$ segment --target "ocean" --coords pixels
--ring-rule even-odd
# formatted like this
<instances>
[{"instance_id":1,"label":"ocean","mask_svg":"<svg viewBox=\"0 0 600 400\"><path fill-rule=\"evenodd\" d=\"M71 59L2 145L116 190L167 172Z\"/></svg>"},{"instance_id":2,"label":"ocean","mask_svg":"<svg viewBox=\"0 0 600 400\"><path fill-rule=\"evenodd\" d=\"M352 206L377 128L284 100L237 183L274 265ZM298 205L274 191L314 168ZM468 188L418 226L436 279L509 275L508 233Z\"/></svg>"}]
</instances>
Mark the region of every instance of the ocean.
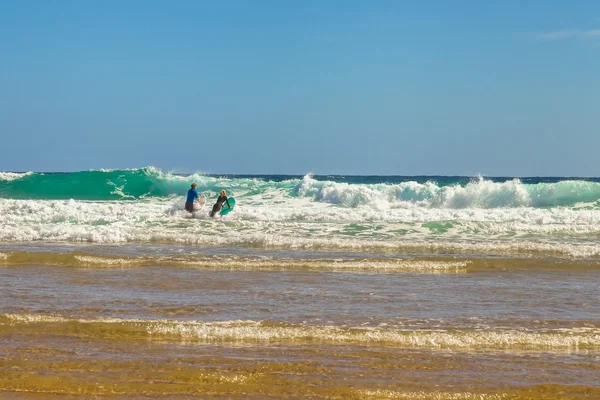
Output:
<instances>
[{"instance_id":1,"label":"ocean","mask_svg":"<svg viewBox=\"0 0 600 400\"><path fill-rule=\"evenodd\" d=\"M256 398L497 399L509 398L600 399L600 178L396 176L181 175L148 167L128 170L102 170L67 173L0 173L0 399L84 398ZM205 208L191 215L183 210L186 193L193 181L208 199ZM233 213L212 219L208 214L221 189L238 201Z\"/></svg>"}]
</instances>

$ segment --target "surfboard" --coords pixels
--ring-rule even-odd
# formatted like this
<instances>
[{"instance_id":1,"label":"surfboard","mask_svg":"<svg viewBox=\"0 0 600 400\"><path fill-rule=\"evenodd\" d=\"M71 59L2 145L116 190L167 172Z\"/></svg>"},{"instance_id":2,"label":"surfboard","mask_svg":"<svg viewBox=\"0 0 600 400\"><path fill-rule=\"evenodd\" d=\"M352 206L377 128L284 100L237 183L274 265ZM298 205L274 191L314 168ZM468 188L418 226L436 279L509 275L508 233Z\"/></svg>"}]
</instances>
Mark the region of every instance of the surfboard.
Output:
<instances>
[{"instance_id":1,"label":"surfboard","mask_svg":"<svg viewBox=\"0 0 600 400\"><path fill-rule=\"evenodd\" d=\"M199 196L198 200L193 203L193 211L197 211L202 209L204 206L206 202L206 198L203 194L202 196Z\"/></svg>"},{"instance_id":2,"label":"surfboard","mask_svg":"<svg viewBox=\"0 0 600 400\"><path fill-rule=\"evenodd\" d=\"M230 207L227 206L227 202L223 203L223 207L220 212L221 217L222 216L227 214L232 211L235 206L236 202L234 198L233 197L229 197L228 199Z\"/></svg>"}]
</instances>

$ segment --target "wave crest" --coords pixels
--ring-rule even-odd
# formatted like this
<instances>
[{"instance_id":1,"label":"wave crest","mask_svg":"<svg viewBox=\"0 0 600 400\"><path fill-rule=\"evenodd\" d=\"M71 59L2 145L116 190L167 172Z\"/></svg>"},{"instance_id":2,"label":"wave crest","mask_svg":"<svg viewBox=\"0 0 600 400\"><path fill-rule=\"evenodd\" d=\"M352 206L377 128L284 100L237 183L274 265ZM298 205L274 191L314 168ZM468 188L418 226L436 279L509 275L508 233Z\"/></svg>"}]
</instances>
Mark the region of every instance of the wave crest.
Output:
<instances>
[{"instance_id":1,"label":"wave crest","mask_svg":"<svg viewBox=\"0 0 600 400\"><path fill-rule=\"evenodd\" d=\"M507 180L485 179L479 176L470 180L463 178L433 177L426 181L422 178L380 177L374 181L368 177L315 177L310 174L303 177L267 176L209 176L198 173L183 175L166 172L151 166L137 169L115 170L96 170L67 173L16 173L0 172L0 197L7 199L52 200L135 200L153 198L183 197L189 188L190 182L197 182L199 190L209 197L216 196L221 189L226 188L229 194L246 199L246 204L262 204L276 196L278 204L293 206L294 198L310 199L315 202L351 208L368 207L378 210L400 208L484 209L533 207L537 208L570 207L582 204L596 208L600 207L600 182L583 180L556 180L545 182L530 179L525 183L518 179Z\"/></svg>"},{"instance_id":2,"label":"wave crest","mask_svg":"<svg viewBox=\"0 0 600 400\"><path fill-rule=\"evenodd\" d=\"M574 206L579 203L591 203L600 200L600 183L595 182L570 180L551 183L525 184L517 178L503 182L497 182L479 177L473 179L465 185L455 184L444 186L432 181L421 183L414 181L409 181L396 184L377 184L371 185L317 180L307 174L295 190L297 196L310 197L317 201L341 205L347 207L370 206L378 209L417 206L435 208L463 209L470 208L500 208Z\"/></svg>"}]
</instances>

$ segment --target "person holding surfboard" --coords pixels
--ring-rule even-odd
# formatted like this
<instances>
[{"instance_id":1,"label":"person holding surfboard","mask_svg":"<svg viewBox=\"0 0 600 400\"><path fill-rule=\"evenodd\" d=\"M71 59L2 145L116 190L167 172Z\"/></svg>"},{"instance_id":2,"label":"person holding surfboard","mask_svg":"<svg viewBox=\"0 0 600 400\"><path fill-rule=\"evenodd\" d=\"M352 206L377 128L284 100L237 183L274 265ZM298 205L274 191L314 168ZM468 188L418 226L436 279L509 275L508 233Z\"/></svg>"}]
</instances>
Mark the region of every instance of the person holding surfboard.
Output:
<instances>
[{"instance_id":1,"label":"person holding surfboard","mask_svg":"<svg viewBox=\"0 0 600 400\"><path fill-rule=\"evenodd\" d=\"M231 208L227 195L225 190L221 190L220 195L217 200L210 214L210 217L214 217L221 209L223 205L223 203L227 202L228 207Z\"/></svg>"},{"instance_id":2,"label":"person holding surfboard","mask_svg":"<svg viewBox=\"0 0 600 400\"><path fill-rule=\"evenodd\" d=\"M196 183L192 183L187 195L187 197L185 205L185 210L191 213L194 211L194 202L198 200L199 199L199 195L196 189L197 185Z\"/></svg>"}]
</instances>

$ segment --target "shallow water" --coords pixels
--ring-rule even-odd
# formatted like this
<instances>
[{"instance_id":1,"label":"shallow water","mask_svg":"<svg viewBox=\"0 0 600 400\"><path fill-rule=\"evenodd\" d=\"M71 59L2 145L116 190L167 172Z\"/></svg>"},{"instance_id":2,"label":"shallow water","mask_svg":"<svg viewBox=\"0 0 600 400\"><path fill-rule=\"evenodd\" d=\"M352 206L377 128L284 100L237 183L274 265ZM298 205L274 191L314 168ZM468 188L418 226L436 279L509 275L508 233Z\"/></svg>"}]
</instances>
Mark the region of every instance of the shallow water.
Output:
<instances>
[{"instance_id":1,"label":"shallow water","mask_svg":"<svg viewBox=\"0 0 600 400\"><path fill-rule=\"evenodd\" d=\"M154 245L145 257L140 254L144 246L56 246L52 252L46 246L20 245L9 251L5 245L0 262L0 345L2 356L0 388L15 398L44 398L51 393L89 396L140 395L180 398L201 393L205 396L245 397L472 398L477 395L506 395L560 398L559 391L571 398L592 398L600 394L597 376L600 371L600 270L596 263L547 259L403 257L321 253L306 258L302 252L245 251L223 248L199 249Z\"/></svg>"}]
</instances>

